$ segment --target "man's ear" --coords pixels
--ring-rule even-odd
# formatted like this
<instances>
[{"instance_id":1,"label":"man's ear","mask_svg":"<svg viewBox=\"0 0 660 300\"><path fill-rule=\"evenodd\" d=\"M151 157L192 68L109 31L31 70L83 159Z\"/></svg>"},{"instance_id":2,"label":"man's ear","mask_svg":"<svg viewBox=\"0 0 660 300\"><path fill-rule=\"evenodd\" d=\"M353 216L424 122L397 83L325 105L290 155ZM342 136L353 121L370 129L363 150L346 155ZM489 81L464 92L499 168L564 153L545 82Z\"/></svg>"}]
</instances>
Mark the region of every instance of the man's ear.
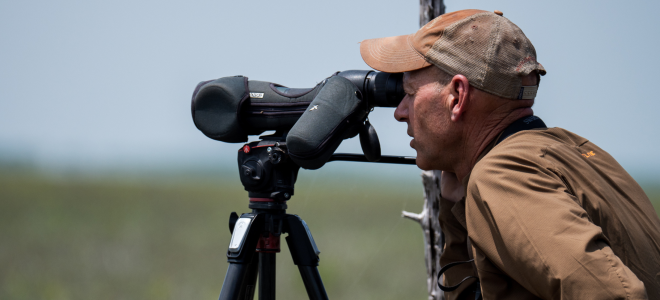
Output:
<instances>
[{"instance_id":1,"label":"man's ear","mask_svg":"<svg viewBox=\"0 0 660 300\"><path fill-rule=\"evenodd\" d=\"M453 77L449 85L449 102L451 114L451 121L456 122L462 118L468 107L469 101L470 85L468 79L463 75L458 74Z\"/></svg>"}]
</instances>

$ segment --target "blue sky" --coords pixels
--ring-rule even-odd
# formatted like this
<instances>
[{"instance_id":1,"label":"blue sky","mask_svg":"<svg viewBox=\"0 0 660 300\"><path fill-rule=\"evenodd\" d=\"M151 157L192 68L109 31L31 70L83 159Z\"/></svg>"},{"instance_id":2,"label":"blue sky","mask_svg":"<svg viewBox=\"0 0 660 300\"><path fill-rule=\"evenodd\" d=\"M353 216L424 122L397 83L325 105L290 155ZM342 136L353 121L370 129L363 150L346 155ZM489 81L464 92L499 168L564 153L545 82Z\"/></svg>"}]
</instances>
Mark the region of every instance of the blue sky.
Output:
<instances>
[{"instance_id":1,"label":"blue sky","mask_svg":"<svg viewBox=\"0 0 660 300\"><path fill-rule=\"evenodd\" d=\"M369 69L360 59L358 43L364 39L413 33L418 29L418 1L337 1L0 1L0 160L27 159L42 167L96 169L149 168L167 166L190 168L211 165L234 167L237 144L226 144L208 139L194 127L190 114L190 96L198 81L240 74L255 80L271 81L292 87L309 87L338 70ZM660 65L658 53L660 21L658 1L560 1L446 1L447 11L474 8L503 11L505 16L521 27L536 47L539 60L548 71L541 84L534 111L552 127L563 127L589 139L613 155L635 176L658 176L660 168L660 122L656 115L660 105L655 93ZM393 109L379 108L369 117L379 134L384 154L416 155L408 145L405 125L393 121ZM339 151L359 152L359 142L355 139L344 142Z\"/></svg>"}]
</instances>

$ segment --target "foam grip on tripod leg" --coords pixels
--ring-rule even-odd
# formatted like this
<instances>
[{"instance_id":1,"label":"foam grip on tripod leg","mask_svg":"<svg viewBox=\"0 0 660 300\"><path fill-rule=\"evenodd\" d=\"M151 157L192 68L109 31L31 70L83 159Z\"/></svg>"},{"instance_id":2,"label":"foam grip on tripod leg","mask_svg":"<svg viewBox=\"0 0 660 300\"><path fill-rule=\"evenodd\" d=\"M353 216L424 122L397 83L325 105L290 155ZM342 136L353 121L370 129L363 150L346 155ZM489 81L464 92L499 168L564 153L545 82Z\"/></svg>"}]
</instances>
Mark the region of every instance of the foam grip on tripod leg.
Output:
<instances>
[{"instance_id":1,"label":"foam grip on tripod leg","mask_svg":"<svg viewBox=\"0 0 660 300\"><path fill-rule=\"evenodd\" d=\"M333 76L328 78L326 83L313 100L308 108L290 130L287 136L286 141L290 156L295 163L306 169L318 169L324 165L337 148L343 139L348 137L354 127L360 125L367 113L366 103L362 100L362 96L358 88L349 80L340 76Z\"/></svg>"}]
</instances>

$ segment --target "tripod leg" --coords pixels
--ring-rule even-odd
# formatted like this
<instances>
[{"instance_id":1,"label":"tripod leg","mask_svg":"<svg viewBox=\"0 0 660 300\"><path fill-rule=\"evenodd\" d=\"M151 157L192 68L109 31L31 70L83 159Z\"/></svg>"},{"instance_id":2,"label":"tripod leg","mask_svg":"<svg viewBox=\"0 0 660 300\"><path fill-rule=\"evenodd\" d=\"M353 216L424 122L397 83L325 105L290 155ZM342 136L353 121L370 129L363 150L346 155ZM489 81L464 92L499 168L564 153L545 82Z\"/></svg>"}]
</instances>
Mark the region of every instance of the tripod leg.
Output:
<instances>
[{"instance_id":1,"label":"tripod leg","mask_svg":"<svg viewBox=\"0 0 660 300\"><path fill-rule=\"evenodd\" d=\"M327 300L328 297L319 273L317 268L319 260L318 256L319 252L307 227L303 220L295 215L287 215L287 231L289 234L286 238L287 243L291 253L293 261L298 267L310 300Z\"/></svg>"},{"instance_id":2,"label":"tripod leg","mask_svg":"<svg viewBox=\"0 0 660 300\"><path fill-rule=\"evenodd\" d=\"M275 253L270 253L260 252L259 255L259 300L275 300L276 282L276 258Z\"/></svg>"},{"instance_id":3,"label":"tripod leg","mask_svg":"<svg viewBox=\"0 0 660 300\"><path fill-rule=\"evenodd\" d=\"M229 250L227 254L229 265L220 295L218 300L234 300L253 299L259 263L258 257L254 255L254 251L263 224L262 217L258 215L244 214L240 219L236 221L236 227L233 232Z\"/></svg>"},{"instance_id":4,"label":"tripod leg","mask_svg":"<svg viewBox=\"0 0 660 300\"><path fill-rule=\"evenodd\" d=\"M253 262L248 264L230 263L225 278L219 299L220 300L230 300L249 299L253 299L254 295L256 280L258 269L257 270L258 263Z\"/></svg>"},{"instance_id":5,"label":"tripod leg","mask_svg":"<svg viewBox=\"0 0 660 300\"><path fill-rule=\"evenodd\" d=\"M311 299L328 299L324 286L321 279L320 275L316 266L308 266L298 265L299 270L309 297Z\"/></svg>"},{"instance_id":6,"label":"tripod leg","mask_svg":"<svg viewBox=\"0 0 660 300\"><path fill-rule=\"evenodd\" d=\"M256 286L256 282L258 273L258 263L254 257L253 260L248 266L248 270L245 276L243 287L239 294L239 299L254 299L254 295Z\"/></svg>"}]
</instances>

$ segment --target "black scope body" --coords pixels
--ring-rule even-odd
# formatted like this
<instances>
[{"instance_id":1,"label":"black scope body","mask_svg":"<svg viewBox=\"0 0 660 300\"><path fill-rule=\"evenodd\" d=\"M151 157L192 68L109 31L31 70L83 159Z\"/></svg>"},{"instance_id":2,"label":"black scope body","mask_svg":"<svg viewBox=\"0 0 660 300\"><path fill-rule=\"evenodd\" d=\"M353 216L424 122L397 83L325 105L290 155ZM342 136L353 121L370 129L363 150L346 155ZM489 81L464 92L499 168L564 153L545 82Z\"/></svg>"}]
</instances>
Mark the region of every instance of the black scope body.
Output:
<instances>
[{"instance_id":1,"label":"black scope body","mask_svg":"<svg viewBox=\"0 0 660 300\"><path fill-rule=\"evenodd\" d=\"M242 76L225 77L203 82L197 85L192 98L192 114L195 126L207 136L216 140L233 143L243 142L247 141L247 135L257 135L270 130L288 130L295 125L299 118L309 109L312 102L326 84L331 77L338 76L344 78L351 82L359 92L361 110L368 111L374 107L396 107L405 95L403 88L403 73L388 73L369 70L350 70L338 72L311 88L289 88L275 83L251 80Z\"/></svg>"}]
</instances>

